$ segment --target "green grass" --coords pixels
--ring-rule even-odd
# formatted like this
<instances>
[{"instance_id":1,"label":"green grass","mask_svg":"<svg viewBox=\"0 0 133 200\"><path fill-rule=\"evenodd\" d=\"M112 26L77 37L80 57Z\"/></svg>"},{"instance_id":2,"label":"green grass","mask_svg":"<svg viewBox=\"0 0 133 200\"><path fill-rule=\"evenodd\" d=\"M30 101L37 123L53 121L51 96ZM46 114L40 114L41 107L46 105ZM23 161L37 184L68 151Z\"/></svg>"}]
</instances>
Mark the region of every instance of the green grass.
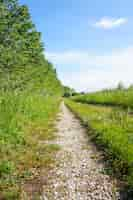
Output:
<instances>
[{"instance_id":1,"label":"green grass","mask_svg":"<svg viewBox=\"0 0 133 200\"><path fill-rule=\"evenodd\" d=\"M63 91L63 87L59 79L58 79L56 71L53 65L44 57L44 48L41 39L41 34L36 29L33 23L26 5L19 5L18 0L8 1L0 1L0 10L2 10L1 16L5 23L0 23L0 38L2 38L0 46L0 50L3 54L0 54L0 199L12 200L19 199L30 199L30 197L22 198L19 196L25 191L22 191L26 181L32 181L31 179L38 180L41 170L46 173L54 163L55 154L60 148L56 145L48 145L46 141L54 139L56 137L54 133L55 132L54 123L59 104ZM5 29L8 34L8 41L11 45L7 45L7 37L5 37ZM35 194L33 199L37 199Z\"/></svg>"},{"instance_id":2,"label":"green grass","mask_svg":"<svg viewBox=\"0 0 133 200\"><path fill-rule=\"evenodd\" d=\"M73 97L73 101L74 99L75 101L84 103L99 104L107 105L120 106L126 108L133 108L133 88L128 88L130 89L121 89L107 90L93 93L82 95L78 95L80 96Z\"/></svg>"},{"instance_id":3,"label":"green grass","mask_svg":"<svg viewBox=\"0 0 133 200\"><path fill-rule=\"evenodd\" d=\"M98 106L79 103L73 101L67 100L66 103L69 107L82 121L85 125L89 127L90 131L89 131L92 135L92 136L96 143L100 145L106 154L109 163L112 167L114 171L118 176L123 178L123 179L129 186L133 187L133 117L129 116L127 112L116 108L102 106Z\"/></svg>"},{"instance_id":4,"label":"green grass","mask_svg":"<svg viewBox=\"0 0 133 200\"><path fill-rule=\"evenodd\" d=\"M21 183L34 177L32 169L40 170L42 168L49 168L54 161L55 152L59 150L59 146L52 144L46 145L42 142L44 142L55 138L54 131L54 127L53 123L55 119L57 113L60 100L58 96L45 96L40 94L34 93L19 92L19 93L14 92L10 93L11 92L1 93L0 100L0 187L1 195L3 194L5 199L19 199L18 195L20 194L20 187Z\"/></svg>"}]
</instances>

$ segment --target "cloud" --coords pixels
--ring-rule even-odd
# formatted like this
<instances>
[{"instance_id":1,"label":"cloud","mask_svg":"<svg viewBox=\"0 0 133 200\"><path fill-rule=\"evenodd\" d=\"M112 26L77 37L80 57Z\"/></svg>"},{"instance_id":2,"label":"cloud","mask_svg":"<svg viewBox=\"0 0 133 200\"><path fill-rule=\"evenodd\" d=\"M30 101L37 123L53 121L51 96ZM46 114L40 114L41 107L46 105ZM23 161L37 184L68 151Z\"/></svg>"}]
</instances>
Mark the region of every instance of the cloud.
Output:
<instances>
[{"instance_id":1,"label":"cloud","mask_svg":"<svg viewBox=\"0 0 133 200\"><path fill-rule=\"evenodd\" d=\"M87 90L92 91L110 87L115 87L118 83L119 81L123 81L126 87L127 86L133 82L132 73L133 75L133 61L132 57L133 53L133 46L123 49L112 50L110 53L102 54L104 55L95 53L91 54L87 51L72 51L53 53L48 53L46 54L47 58L53 62L57 67L59 72L59 77L63 82L64 84L69 85L77 89L78 90Z\"/></svg>"},{"instance_id":2,"label":"cloud","mask_svg":"<svg viewBox=\"0 0 133 200\"><path fill-rule=\"evenodd\" d=\"M104 17L100 19L100 20L93 24L93 26L105 29L110 29L121 26L122 25L127 23L128 21L128 19L126 18L114 18Z\"/></svg>"}]
</instances>

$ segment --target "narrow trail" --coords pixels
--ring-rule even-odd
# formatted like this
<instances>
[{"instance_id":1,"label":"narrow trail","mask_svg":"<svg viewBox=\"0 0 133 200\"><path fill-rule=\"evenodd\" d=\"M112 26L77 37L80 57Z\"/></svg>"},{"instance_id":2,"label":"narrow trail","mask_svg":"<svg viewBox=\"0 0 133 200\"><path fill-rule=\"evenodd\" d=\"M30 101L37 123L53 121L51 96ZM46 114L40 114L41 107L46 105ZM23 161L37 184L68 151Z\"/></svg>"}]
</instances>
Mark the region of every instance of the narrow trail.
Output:
<instances>
[{"instance_id":1,"label":"narrow trail","mask_svg":"<svg viewBox=\"0 0 133 200\"><path fill-rule=\"evenodd\" d=\"M47 200L119 200L119 195L116 189L115 184L115 180L112 180L109 176L102 173L103 169L103 165L100 161L99 157L101 157L100 153L98 153L94 145L90 141L85 128L81 126L80 121L70 112L66 106L62 102L61 109L61 113L59 114L59 118L56 124L58 131L58 136L55 142L61 146L61 150L57 154L56 158L57 162L54 169L50 172L49 177L48 184L44 186L44 190L42 199Z\"/></svg>"}]
</instances>

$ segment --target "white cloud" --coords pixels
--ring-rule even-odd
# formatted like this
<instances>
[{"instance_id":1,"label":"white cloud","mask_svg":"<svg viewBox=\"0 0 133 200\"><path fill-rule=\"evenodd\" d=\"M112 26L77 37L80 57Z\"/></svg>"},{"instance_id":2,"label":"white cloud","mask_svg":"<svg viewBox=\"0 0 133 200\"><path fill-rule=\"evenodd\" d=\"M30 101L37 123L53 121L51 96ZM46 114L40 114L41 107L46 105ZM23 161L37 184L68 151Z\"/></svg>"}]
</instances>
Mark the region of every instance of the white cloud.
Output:
<instances>
[{"instance_id":1,"label":"white cloud","mask_svg":"<svg viewBox=\"0 0 133 200\"><path fill-rule=\"evenodd\" d=\"M114 87L118 84L119 81L123 81L126 87L127 86L132 83L133 83L133 47L128 47L130 48L123 49L113 50L110 53L102 55L94 54L90 54L89 52L83 51L72 51L61 53L48 53L46 54L47 58L53 62L54 64L58 66L59 74L60 78L63 82L64 84L69 85L79 90L84 90L88 89L89 91L103 89L101 88ZM75 66L73 70L71 70L71 66Z\"/></svg>"},{"instance_id":2,"label":"white cloud","mask_svg":"<svg viewBox=\"0 0 133 200\"><path fill-rule=\"evenodd\" d=\"M128 19L126 18L114 18L104 17L100 19L100 20L93 24L93 26L98 27L105 29L110 29L121 26L122 25L127 23L128 21Z\"/></svg>"}]
</instances>

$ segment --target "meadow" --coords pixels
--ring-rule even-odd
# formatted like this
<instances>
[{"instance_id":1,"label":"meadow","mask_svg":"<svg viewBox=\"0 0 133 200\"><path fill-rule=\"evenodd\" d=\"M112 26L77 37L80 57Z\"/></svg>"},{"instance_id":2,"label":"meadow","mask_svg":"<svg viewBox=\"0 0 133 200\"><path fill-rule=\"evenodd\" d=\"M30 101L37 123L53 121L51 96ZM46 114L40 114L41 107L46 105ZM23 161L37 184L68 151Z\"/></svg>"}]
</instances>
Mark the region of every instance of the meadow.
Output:
<instances>
[{"instance_id":1,"label":"meadow","mask_svg":"<svg viewBox=\"0 0 133 200\"><path fill-rule=\"evenodd\" d=\"M83 95L78 95L72 99L78 102L86 103L97 104L107 105L120 106L124 108L133 108L133 88L131 87L127 89L115 89L109 90L109 89L98 92L91 93Z\"/></svg>"}]
</instances>

